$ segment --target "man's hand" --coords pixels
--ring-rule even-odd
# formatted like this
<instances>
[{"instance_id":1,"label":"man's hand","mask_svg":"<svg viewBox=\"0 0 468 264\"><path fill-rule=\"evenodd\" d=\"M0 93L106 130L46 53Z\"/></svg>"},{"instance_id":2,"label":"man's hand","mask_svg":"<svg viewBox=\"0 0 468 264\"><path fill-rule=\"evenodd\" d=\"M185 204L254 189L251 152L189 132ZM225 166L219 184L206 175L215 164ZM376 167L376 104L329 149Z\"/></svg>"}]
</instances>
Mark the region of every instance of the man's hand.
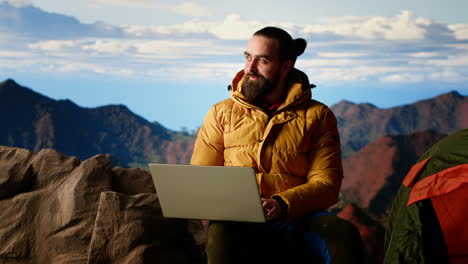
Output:
<instances>
[{"instance_id":1,"label":"man's hand","mask_svg":"<svg viewBox=\"0 0 468 264\"><path fill-rule=\"evenodd\" d=\"M262 204L263 209L266 214L266 216L268 220L278 218L280 217L282 212L281 207L277 200L273 199L271 199L261 198Z\"/></svg>"}]
</instances>

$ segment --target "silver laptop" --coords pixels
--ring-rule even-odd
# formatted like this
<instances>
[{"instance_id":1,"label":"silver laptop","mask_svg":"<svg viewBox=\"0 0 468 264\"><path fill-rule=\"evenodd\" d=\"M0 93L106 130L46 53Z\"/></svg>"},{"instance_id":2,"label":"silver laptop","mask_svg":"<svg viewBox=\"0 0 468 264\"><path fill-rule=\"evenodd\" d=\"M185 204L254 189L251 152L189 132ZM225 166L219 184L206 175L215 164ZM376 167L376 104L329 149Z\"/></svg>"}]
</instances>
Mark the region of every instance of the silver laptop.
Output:
<instances>
[{"instance_id":1,"label":"silver laptop","mask_svg":"<svg viewBox=\"0 0 468 264\"><path fill-rule=\"evenodd\" d=\"M255 222L265 222L265 216L262 207L256 179L253 168L243 167L205 166L162 164L157 164L151 163L149 166L164 216L172 218L202 219L215 220Z\"/></svg>"}]
</instances>

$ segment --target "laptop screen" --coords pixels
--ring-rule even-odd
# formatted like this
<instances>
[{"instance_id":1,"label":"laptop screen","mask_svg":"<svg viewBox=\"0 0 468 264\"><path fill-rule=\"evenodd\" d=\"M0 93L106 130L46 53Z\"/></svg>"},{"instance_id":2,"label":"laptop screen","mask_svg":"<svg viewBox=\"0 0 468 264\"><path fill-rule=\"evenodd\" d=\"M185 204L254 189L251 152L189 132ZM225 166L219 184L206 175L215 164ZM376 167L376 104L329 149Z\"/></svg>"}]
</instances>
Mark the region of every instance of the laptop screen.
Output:
<instances>
[{"instance_id":1,"label":"laptop screen","mask_svg":"<svg viewBox=\"0 0 468 264\"><path fill-rule=\"evenodd\" d=\"M201 219L235 221L256 222L265 222L265 216L262 207L259 193L258 186L253 168L243 167L205 166L162 164L155 164L153 163L149 165L164 217L174 218Z\"/></svg>"}]
</instances>

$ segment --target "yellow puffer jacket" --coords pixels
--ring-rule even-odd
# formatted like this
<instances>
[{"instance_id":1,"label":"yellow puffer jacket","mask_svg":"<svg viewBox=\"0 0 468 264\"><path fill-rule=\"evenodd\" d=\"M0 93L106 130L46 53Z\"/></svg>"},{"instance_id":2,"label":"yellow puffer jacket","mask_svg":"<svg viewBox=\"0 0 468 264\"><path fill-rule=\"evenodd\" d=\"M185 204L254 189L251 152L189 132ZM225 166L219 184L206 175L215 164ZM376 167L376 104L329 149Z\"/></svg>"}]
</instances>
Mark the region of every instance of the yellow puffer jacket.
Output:
<instances>
[{"instance_id":1,"label":"yellow puffer jacket","mask_svg":"<svg viewBox=\"0 0 468 264\"><path fill-rule=\"evenodd\" d=\"M274 113L269 116L261 109L247 102L241 93L244 71L239 72L233 80L231 97L212 106L208 112L197 138L191 162L192 165L235 166L251 167L255 168L261 196L268 198L279 196L288 205L288 219L294 219L312 211L328 208L337 201L343 175L340 150L339 135L335 116L329 108L320 102L311 99L311 92L307 75L296 69L292 69L292 80L285 101Z\"/></svg>"}]
</instances>

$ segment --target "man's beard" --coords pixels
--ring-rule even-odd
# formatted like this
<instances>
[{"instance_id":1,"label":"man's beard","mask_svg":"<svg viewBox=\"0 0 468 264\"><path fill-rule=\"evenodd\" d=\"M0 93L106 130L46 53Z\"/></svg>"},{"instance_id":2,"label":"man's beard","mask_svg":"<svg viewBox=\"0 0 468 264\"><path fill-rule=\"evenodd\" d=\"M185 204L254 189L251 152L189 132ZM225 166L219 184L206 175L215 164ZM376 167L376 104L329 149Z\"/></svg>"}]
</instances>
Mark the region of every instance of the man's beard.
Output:
<instances>
[{"instance_id":1,"label":"man's beard","mask_svg":"<svg viewBox=\"0 0 468 264\"><path fill-rule=\"evenodd\" d=\"M250 102L256 105L260 105L263 103L264 97L273 91L278 82L277 78L273 79L266 79L263 75L254 73L247 73L242 84L242 92L245 98ZM256 80L252 80L248 77L252 77L250 76L258 78Z\"/></svg>"}]
</instances>

